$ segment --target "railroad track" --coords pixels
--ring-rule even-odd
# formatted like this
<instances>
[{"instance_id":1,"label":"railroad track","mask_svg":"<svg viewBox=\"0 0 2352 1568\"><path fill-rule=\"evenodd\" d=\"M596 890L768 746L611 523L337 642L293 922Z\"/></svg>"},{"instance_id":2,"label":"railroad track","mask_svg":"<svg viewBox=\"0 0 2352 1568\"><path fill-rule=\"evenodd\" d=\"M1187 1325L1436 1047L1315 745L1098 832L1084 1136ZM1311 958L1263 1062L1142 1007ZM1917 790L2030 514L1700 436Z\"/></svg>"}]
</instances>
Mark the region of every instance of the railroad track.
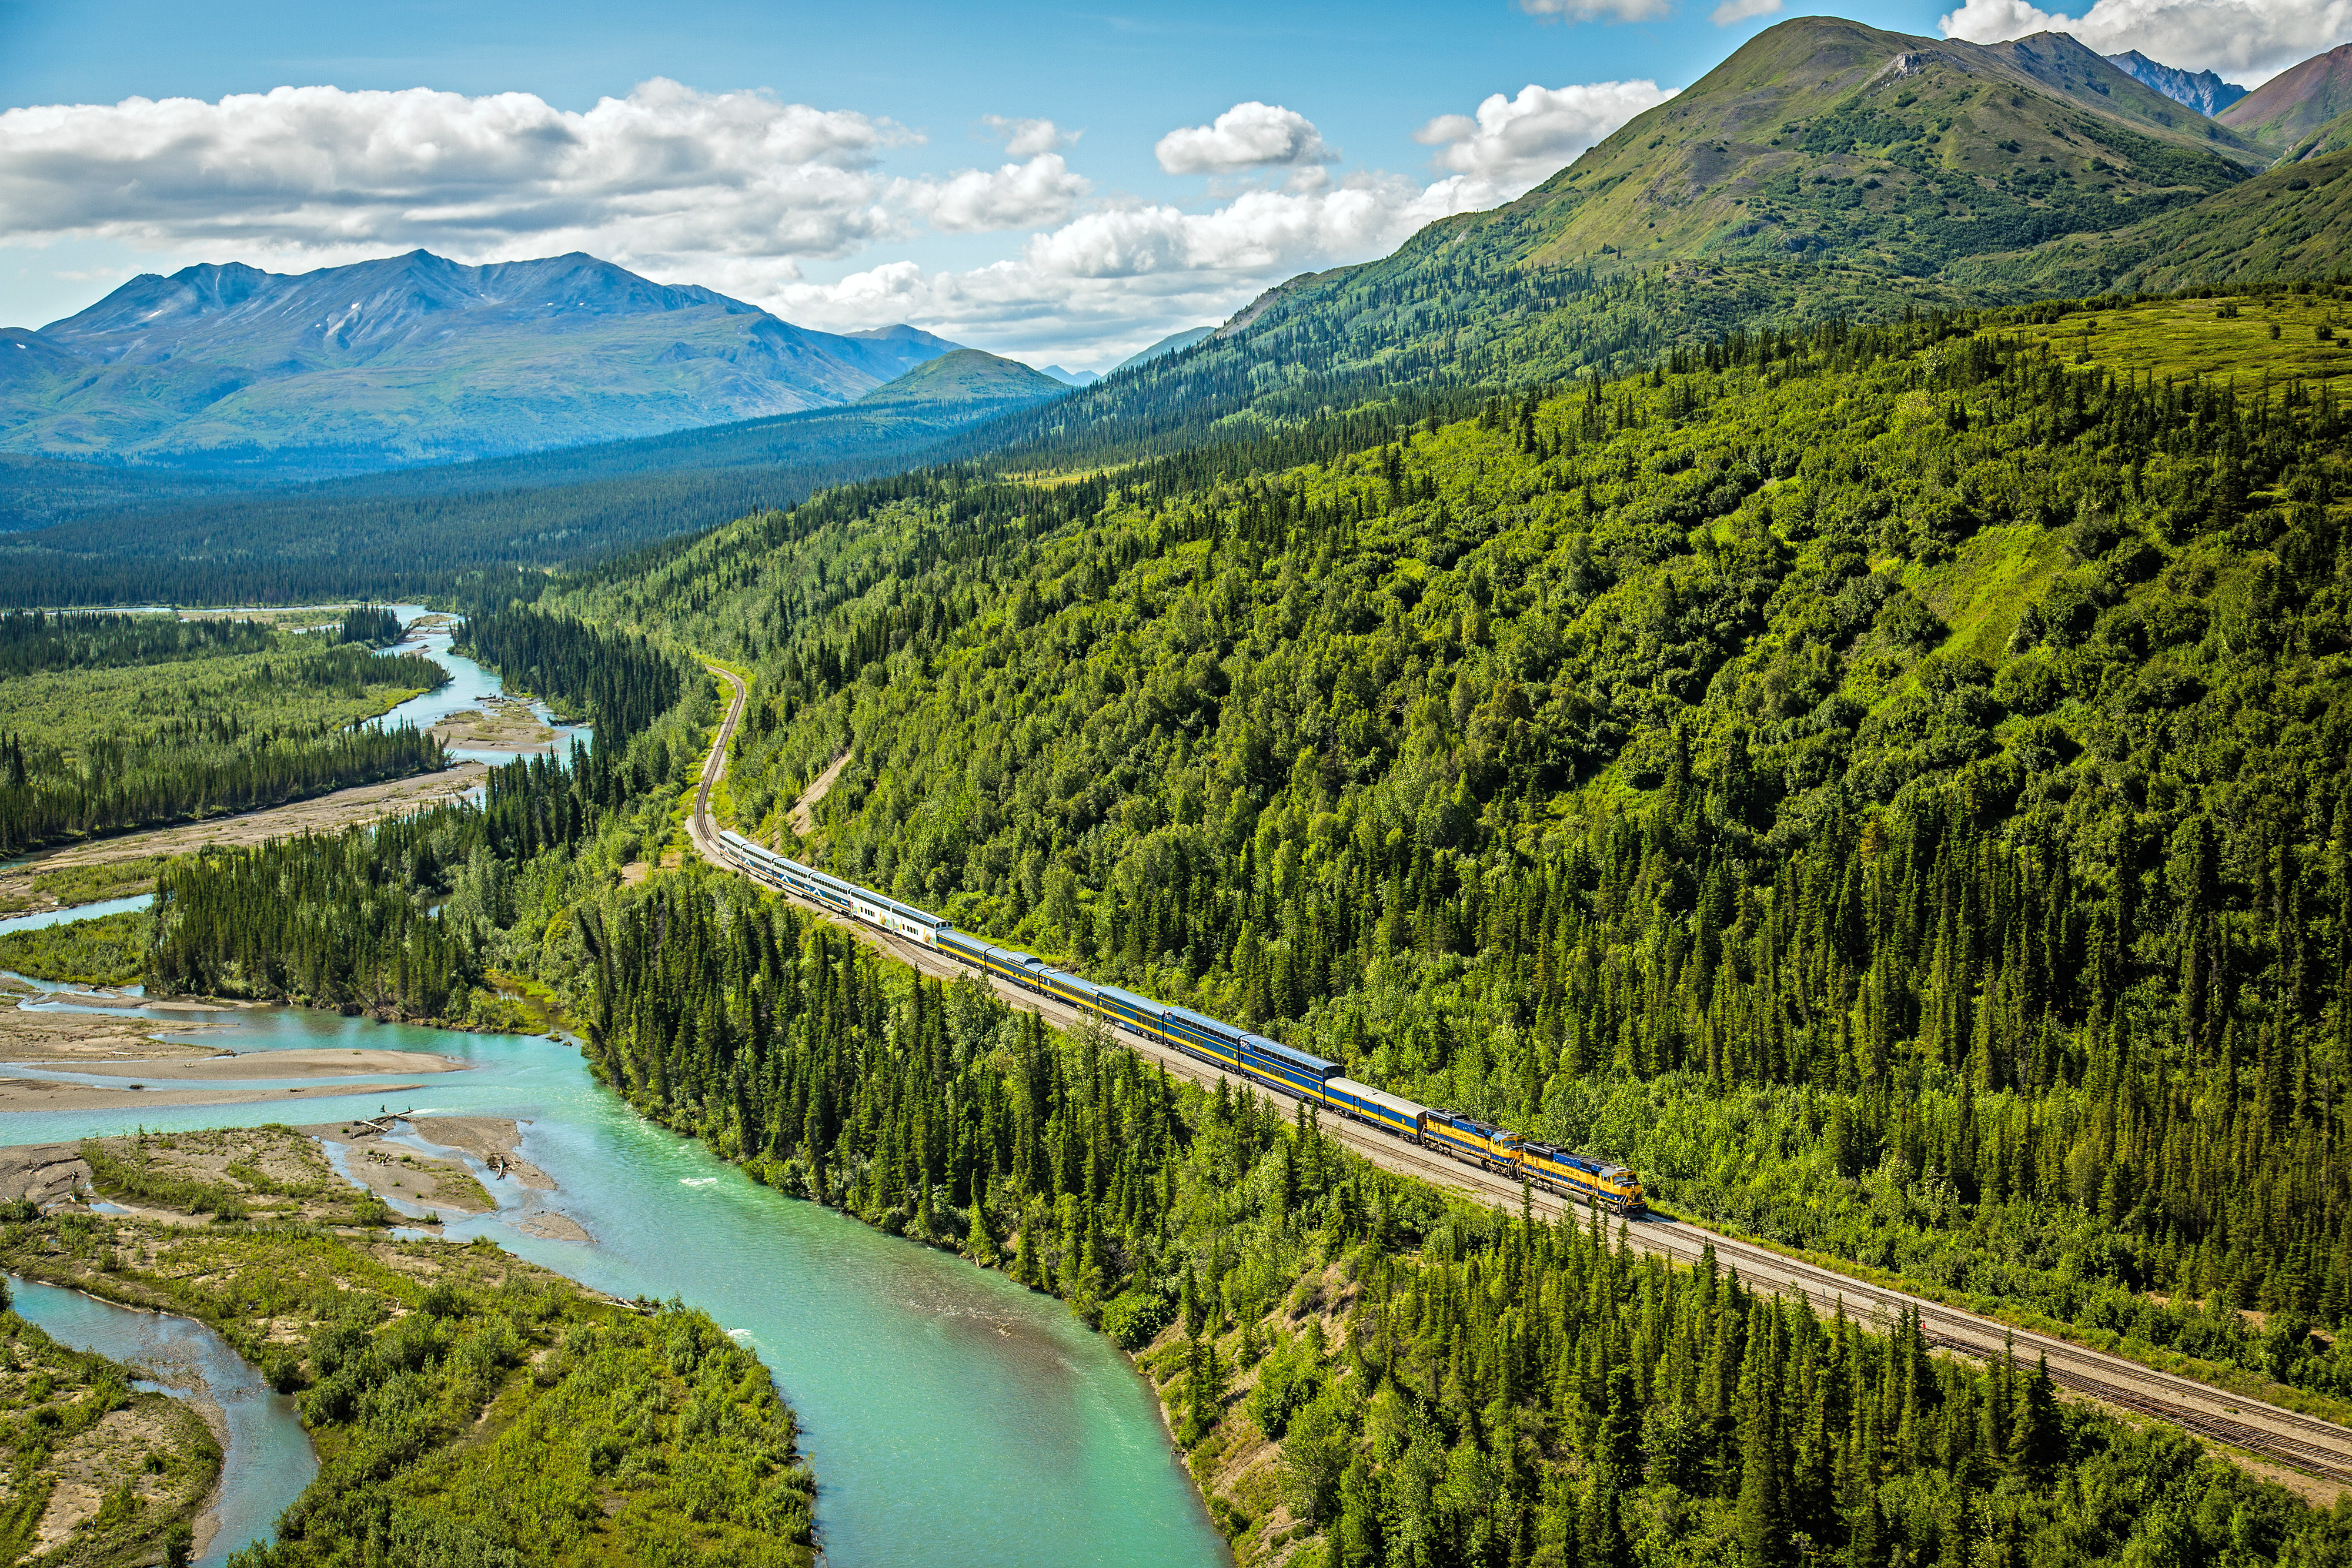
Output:
<instances>
[{"instance_id":1,"label":"railroad track","mask_svg":"<svg viewBox=\"0 0 2352 1568\"><path fill-rule=\"evenodd\" d=\"M2011 1347L2022 1361L2045 1356L2053 1381L2077 1393L2315 1475L2352 1485L2352 1429L2044 1334L2019 1329L1918 1296L1840 1273L1680 1219L1655 1216L1624 1224L1623 1233L1636 1249L1694 1264L1711 1245L1719 1265L1736 1270L1748 1284L1805 1298L1820 1312L1843 1311L1883 1326L1907 1310L1917 1311L1923 1333L1933 1345L1990 1362ZM1570 1201L1409 1144L1354 1122L1324 1120L1321 1130L1380 1166L1474 1198L1512 1205L1524 1199L1537 1214L1555 1219L1573 1207ZM746 688L732 674L709 665L735 692L701 776L689 824L690 838L706 859L728 870L708 808L746 701ZM975 973L940 952L851 921L782 889L772 890L921 972L946 980ZM1121 1032L1123 1045L1177 1075L1213 1088L1221 1078L1258 1092L1265 1088L1162 1045ZM992 977L982 977L1003 999L1067 1029L1089 1021L1077 1009Z\"/></svg>"}]
</instances>

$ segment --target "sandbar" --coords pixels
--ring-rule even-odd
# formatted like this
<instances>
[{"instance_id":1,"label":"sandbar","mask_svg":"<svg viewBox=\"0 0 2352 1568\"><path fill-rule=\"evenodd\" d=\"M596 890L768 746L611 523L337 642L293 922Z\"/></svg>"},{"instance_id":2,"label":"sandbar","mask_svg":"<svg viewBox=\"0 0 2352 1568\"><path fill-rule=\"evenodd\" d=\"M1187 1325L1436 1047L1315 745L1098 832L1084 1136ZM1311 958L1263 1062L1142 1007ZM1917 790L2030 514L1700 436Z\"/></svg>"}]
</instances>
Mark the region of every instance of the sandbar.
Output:
<instances>
[{"instance_id":1,"label":"sandbar","mask_svg":"<svg viewBox=\"0 0 2352 1568\"><path fill-rule=\"evenodd\" d=\"M353 1094L385 1094L417 1091L425 1086L415 1082L334 1082L312 1086L281 1089L111 1087L14 1078L0 1078L0 1113L25 1112L134 1110L151 1105L205 1105L312 1099Z\"/></svg>"},{"instance_id":2,"label":"sandbar","mask_svg":"<svg viewBox=\"0 0 2352 1568\"><path fill-rule=\"evenodd\" d=\"M553 1191L557 1184L536 1166L516 1156L520 1139L520 1126L513 1119L484 1116L428 1116L410 1120L416 1134L431 1143L460 1150L490 1167L491 1180L513 1179L527 1190Z\"/></svg>"},{"instance_id":3,"label":"sandbar","mask_svg":"<svg viewBox=\"0 0 2352 1568\"><path fill-rule=\"evenodd\" d=\"M526 1234L543 1239L585 1243L593 1239L587 1231L570 1218L556 1212L541 1210L529 1213L517 1222L516 1228Z\"/></svg>"},{"instance_id":4,"label":"sandbar","mask_svg":"<svg viewBox=\"0 0 2352 1568\"><path fill-rule=\"evenodd\" d=\"M91 1174L81 1155L79 1142L47 1145L0 1146L0 1199L10 1200L27 1197L41 1206L72 1197Z\"/></svg>"},{"instance_id":5,"label":"sandbar","mask_svg":"<svg viewBox=\"0 0 2352 1568\"><path fill-rule=\"evenodd\" d=\"M91 1074L141 1079L150 1084L351 1076L386 1072L411 1074L466 1071L466 1062L430 1053L379 1049L308 1048L215 1055L198 1061L96 1062L78 1070Z\"/></svg>"},{"instance_id":6,"label":"sandbar","mask_svg":"<svg viewBox=\"0 0 2352 1568\"><path fill-rule=\"evenodd\" d=\"M451 714L432 727L431 731L446 747L518 755L554 751L558 743L558 732L537 716L529 704L516 699L493 696L486 698L481 706Z\"/></svg>"},{"instance_id":7,"label":"sandbar","mask_svg":"<svg viewBox=\"0 0 2352 1568\"><path fill-rule=\"evenodd\" d=\"M0 1061L93 1071L100 1063L131 1060L150 1061L209 1058L220 1051L218 1046L158 1038L157 1031L167 1028L175 1034L205 1028L202 1023L113 1017L87 1011L24 1008L0 1004ZM76 996L77 1008L89 999Z\"/></svg>"}]
</instances>

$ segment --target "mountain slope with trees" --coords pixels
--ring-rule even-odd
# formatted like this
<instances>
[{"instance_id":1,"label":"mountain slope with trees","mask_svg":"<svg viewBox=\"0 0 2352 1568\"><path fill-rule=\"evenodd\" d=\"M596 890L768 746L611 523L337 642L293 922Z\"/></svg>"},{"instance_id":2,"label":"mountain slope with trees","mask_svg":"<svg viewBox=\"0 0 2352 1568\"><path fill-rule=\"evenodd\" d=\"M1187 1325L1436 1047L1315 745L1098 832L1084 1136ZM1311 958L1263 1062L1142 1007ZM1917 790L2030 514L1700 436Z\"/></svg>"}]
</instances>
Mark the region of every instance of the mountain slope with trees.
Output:
<instances>
[{"instance_id":1,"label":"mountain slope with trees","mask_svg":"<svg viewBox=\"0 0 2352 1568\"><path fill-rule=\"evenodd\" d=\"M845 491L613 574L572 598L584 615L650 626L753 668L759 692L730 779L743 828L774 834L799 787L848 746L807 852L855 878L1126 983L1279 1033L1379 1083L1633 1162L1667 1199L1769 1237L1900 1270L1924 1284L2345 1395L2352 1367L2297 1326L2352 1312L2352 1197L2335 1189L2347 1048L2347 707L2342 386L2307 323L2338 306L2332 292L1737 339L1632 380L1519 399L1314 466L1188 485L1175 462L1039 492L949 474ZM2182 375L2209 335L2267 372L2269 390ZM2275 1350L2223 1308L2266 1306L2288 1327Z\"/></svg>"}]
</instances>

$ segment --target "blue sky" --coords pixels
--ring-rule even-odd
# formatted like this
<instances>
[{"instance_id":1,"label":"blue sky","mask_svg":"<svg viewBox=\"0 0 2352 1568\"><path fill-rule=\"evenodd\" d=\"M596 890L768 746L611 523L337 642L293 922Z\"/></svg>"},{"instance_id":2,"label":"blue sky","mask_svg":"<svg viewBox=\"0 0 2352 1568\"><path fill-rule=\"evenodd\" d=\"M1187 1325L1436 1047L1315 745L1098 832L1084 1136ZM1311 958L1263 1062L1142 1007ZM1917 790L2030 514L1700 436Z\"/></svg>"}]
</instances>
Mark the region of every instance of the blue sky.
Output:
<instances>
[{"instance_id":1,"label":"blue sky","mask_svg":"<svg viewBox=\"0 0 2352 1568\"><path fill-rule=\"evenodd\" d=\"M1686 85L1780 15L1765 0L1475 0L1457 5L1206 4L1091 8L1038 5L525 3L158 5L146 0L0 1L0 323L34 326L81 308L134 272L236 259L290 271L424 246L475 262L589 248L667 281L705 283L812 325L844 329L906 319L1032 361L1101 366L1170 329L1223 317L1284 276L1382 253L1424 220L1515 196L1664 92ZM2174 64L2219 63L2247 80L2303 55L2336 6L2271 0L2099 0L2076 30L2166 41ZM1967 0L1961 12L1930 4L1861 5L1840 13L1894 31L2008 36L2053 20L2020 0ZM2249 28L2214 25L2251 6L2277 61L2224 57Z\"/></svg>"}]
</instances>

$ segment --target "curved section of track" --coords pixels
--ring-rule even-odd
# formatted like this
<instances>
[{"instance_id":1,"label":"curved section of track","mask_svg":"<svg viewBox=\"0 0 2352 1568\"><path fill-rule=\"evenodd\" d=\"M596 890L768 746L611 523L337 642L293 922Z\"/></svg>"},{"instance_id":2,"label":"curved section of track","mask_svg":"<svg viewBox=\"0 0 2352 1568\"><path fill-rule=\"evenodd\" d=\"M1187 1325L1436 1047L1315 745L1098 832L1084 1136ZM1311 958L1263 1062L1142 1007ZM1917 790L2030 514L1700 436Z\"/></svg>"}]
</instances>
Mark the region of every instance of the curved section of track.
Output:
<instances>
[{"instance_id":1,"label":"curved section of track","mask_svg":"<svg viewBox=\"0 0 2352 1568\"><path fill-rule=\"evenodd\" d=\"M1748 1284L1803 1297L1823 1312L1843 1308L1850 1315L1884 1323L1914 1308L1930 1342L1979 1360L1998 1357L2011 1341L2021 1358L2046 1357L2053 1381L2104 1402L2164 1421L2309 1473L2352 1484L2352 1430L2050 1336L2023 1331L1906 1292L1842 1274L1679 1219L1654 1217L1624 1227L1633 1247L1689 1264L1711 1245L1721 1266L1736 1270ZM1572 1206L1559 1197L1526 1189L1516 1180L1455 1161L1358 1124L1326 1119L1321 1128L1376 1165L1468 1197L1507 1206L1525 1198L1538 1214L1556 1218ZM734 688L734 696L702 772L689 826L694 843L705 858L726 868L708 808L747 698L743 684L728 671L708 666ZM834 912L774 890L921 972L950 980L974 973L942 953L839 917ZM1210 1064L1139 1038L1122 1036L1122 1044L1175 1074L1210 1086L1227 1075ZM988 981L1003 998L1066 1029L1088 1021L1073 1008L992 977ZM1237 1078L1236 1087L1264 1088Z\"/></svg>"},{"instance_id":2,"label":"curved section of track","mask_svg":"<svg viewBox=\"0 0 2352 1568\"><path fill-rule=\"evenodd\" d=\"M718 852L718 836L709 812L710 796L719 780L724 776L731 743L746 706L748 692L741 679L719 666L705 664L707 671L725 682L732 690L731 699L699 778L688 824L689 837L703 857L724 865Z\"/></svg>"}]
</instances>

